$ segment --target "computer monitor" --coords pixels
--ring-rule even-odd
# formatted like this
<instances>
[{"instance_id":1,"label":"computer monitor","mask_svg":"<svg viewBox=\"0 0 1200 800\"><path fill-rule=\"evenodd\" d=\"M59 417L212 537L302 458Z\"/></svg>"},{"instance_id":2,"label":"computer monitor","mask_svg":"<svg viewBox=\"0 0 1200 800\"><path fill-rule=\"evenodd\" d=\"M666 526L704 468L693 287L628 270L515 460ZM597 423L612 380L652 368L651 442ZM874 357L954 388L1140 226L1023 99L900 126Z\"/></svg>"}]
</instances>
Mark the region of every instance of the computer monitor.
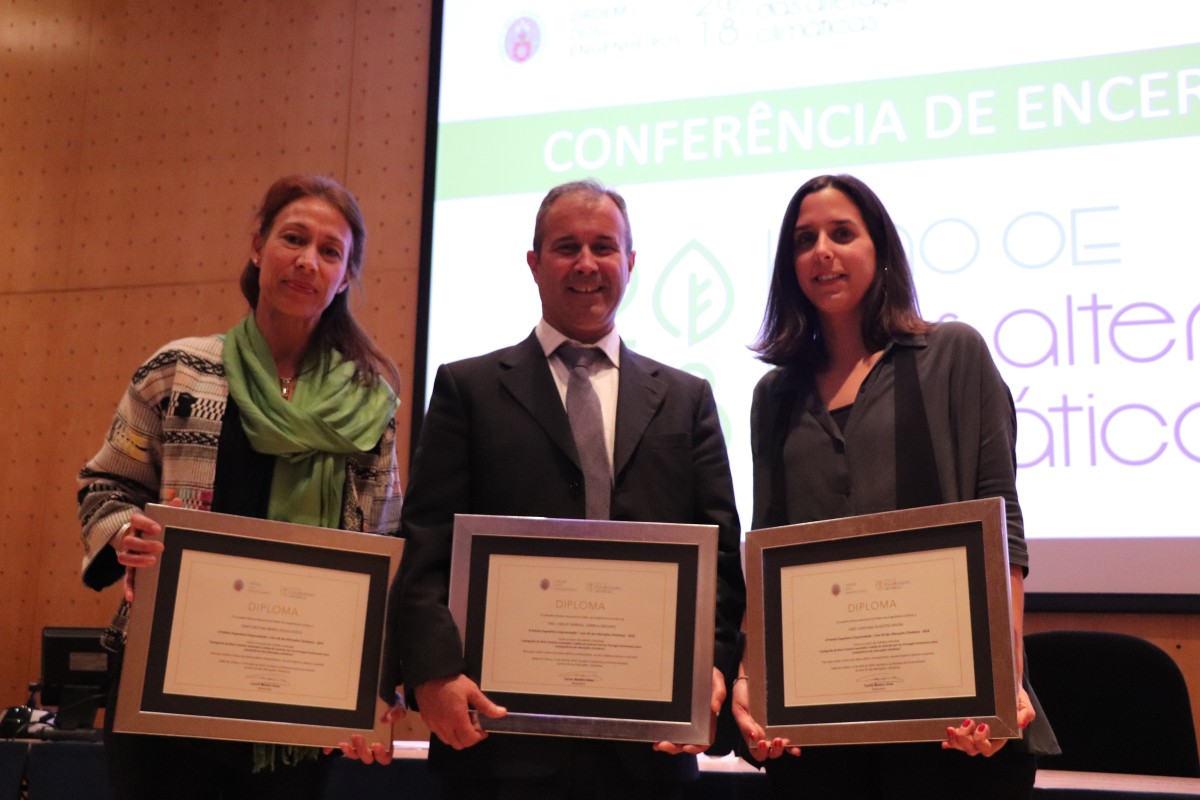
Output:
<instances>
[{"instance_id":1,"label":"computer monitor","mask_svg":"<svg viewBox=\"0 0 1200 800\"><path fill-rule=\"evenodd\" d=\"M101 639L104 629L88 627L48 627L43 628L40 688L40 702L42 706L58 708L55 717L56 728L67 730L93 727L98 708L105 703L109 684L111 653L102 646Z\"/></svg>"}]
</instances>

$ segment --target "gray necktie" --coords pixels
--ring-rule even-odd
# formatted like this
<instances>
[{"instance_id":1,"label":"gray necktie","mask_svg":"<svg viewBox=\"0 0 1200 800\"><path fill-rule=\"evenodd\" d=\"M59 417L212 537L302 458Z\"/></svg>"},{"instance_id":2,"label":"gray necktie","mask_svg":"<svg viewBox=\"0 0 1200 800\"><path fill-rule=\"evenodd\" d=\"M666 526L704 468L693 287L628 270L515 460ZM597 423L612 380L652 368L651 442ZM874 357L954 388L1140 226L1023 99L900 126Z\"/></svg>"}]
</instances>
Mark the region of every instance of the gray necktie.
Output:
<instances>
[{"instance_id":1,"label":"gray necktie","mask_svg":"<svg viewBox=\"0 0 1200 800\"><path fill-rule=\"evenodd\" d=\"M589 368L595 359L603 356L603 352L595 348L575 346L565 342L555 351L559 358L570 370L566 400L566 407L584 476L586 518L591 519L609 519L611 491L611 470L604 433L603 417L599 398L590 380Z\"/></svg>"}]
</instances>

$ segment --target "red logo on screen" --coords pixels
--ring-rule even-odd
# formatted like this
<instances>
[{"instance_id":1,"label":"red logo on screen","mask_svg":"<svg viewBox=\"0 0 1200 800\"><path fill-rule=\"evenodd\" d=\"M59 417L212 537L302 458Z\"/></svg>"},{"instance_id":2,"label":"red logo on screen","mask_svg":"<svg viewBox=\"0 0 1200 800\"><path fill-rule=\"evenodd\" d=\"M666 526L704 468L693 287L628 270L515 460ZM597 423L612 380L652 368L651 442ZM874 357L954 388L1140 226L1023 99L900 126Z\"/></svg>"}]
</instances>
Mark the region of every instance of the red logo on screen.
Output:
<instances>
[{"instance_id":1,"label":"red logo on screen","mask_svg":"<svg viewBox=\"0 0 1200 800\"><path fill-rule=\"evenodd\" d=\"M833 596L837 596L841 594L841 589L840 585L835 583L831 588L831 592Z\"/></svg>"},{"instance_id":2,"label":"red logo on screen","mask_svg":"<svg viewBox=\"0 0 1200 800\"><path fill-rule=\"evenodd\" d=\"M521 17L512 22L506 31L504 47L506 55L513 61L517 63L523 63L533 57L540 47L540 28L534 19L527 17Z\"/></svg>"}]
</instances>

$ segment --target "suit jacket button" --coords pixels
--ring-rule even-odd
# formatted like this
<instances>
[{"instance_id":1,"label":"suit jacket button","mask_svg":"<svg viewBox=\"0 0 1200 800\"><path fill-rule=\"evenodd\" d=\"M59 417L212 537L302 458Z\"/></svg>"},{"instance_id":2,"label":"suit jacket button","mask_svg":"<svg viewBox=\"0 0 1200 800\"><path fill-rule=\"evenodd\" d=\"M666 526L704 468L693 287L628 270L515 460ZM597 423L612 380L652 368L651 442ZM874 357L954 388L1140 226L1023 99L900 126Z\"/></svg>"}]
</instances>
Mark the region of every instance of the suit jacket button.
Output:
<instances>
[{"instance_id":1,"label":"suit jacket button","mask_svg":"<svg viewBox=\"0 0 1200 800\"><path fill-rule=\"evenodd\" d=\"M582 497L584 493L584 487L582 483L577 481L574 481L568 484L568 496L573 499L576 499Z\"/></svg>"}]
</instances>

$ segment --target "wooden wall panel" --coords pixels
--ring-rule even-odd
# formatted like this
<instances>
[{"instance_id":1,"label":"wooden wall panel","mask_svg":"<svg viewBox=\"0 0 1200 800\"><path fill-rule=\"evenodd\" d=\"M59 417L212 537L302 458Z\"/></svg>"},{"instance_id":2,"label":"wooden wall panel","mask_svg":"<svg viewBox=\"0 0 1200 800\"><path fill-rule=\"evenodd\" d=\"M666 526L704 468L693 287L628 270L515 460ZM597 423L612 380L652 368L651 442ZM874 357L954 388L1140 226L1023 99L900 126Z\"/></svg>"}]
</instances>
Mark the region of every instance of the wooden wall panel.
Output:
<instances>
[{"instance_id":1,"label":"wooden wall panel","mask_svg":"<svg viewBox=\"0 0 1200 800\"><path fill-rule=\"evenodd\" d=\"M395 357L403 375L397 447L403 454L407 476L407 459L419 265L429 48L430 11L427 2L416 4L386 5L382 3L363 4L358 13L350 108L351 128L346 171L349 183L355 188L370 224L364 283L366 290L360 312L383 348Z\"/></svg>"},{"instance_id":2,"label":"wooden wall panel","mask_svg":"<svg viewBox=\"0 0 1200 800\"><path fill-rule=\"evenodd\" d=\"M79 165L90 38L90 4L79 0L2 0L0 7L0 188L0 249L4 263L0 270L0 293L26 290L61 277L72 226L75 191L73 183Z\"/></svg>"},{"instance_id":3,"label":"wooden wall panel","mask_svg":"<svg viewBox=\"0 0 1200 800\"><path fill-rule=\"evenodd\" d=\"M131 373L146 356L169 338L227 330L246 309L235 283L248 255L254 210L272 179L290 172L325 172L347 183L360 199L370 229L363 288L351 296L358 315L410 382L418 262L430 5L427 0L209 0L177 3L140 0L0 0L0 264L0 413L7 424L0 464L0 637L10 654L0 661L0 706L24 701L26 684L37 677L41 627L48 625L104 625L120 599L117 587L96 594L80 584L74 478L81 465L97 448ZM409 392L402 391L400 458L406 462Z\"/></svg>"}]
</instances>

